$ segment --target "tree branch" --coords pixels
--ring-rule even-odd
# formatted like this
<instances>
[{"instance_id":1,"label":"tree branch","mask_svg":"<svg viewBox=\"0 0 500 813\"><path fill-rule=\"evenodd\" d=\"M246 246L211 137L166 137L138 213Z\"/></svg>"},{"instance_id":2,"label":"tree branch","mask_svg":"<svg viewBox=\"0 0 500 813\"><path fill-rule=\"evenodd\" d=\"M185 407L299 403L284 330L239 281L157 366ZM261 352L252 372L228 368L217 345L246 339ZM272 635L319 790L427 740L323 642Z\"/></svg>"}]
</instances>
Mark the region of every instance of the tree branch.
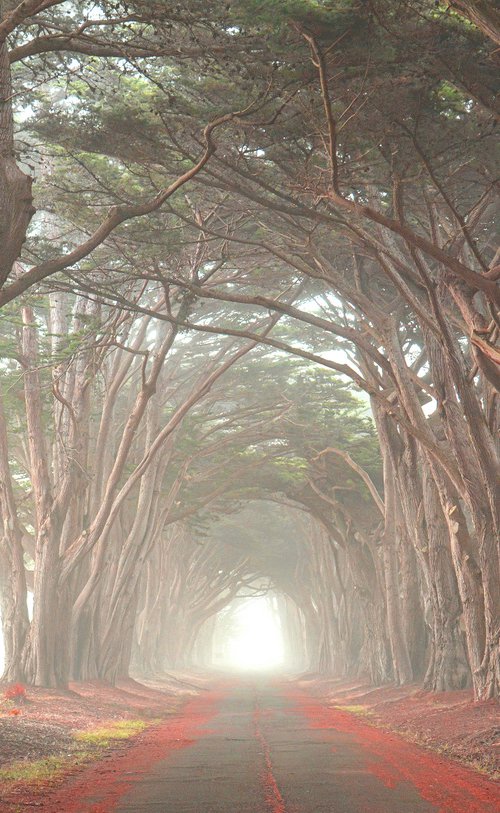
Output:
<instances>
[{"instance_id":1,"label":"tree branch","mask_svg":"<svg viewBox=\"0 0 500 813\"><path fill-rule=\"evenodd\" d=\"M198 174L208 161L216 148L211 136L216 128L242 114L231 112L217 118L207 125L204 130L205 150L196 164L180 176L167 187L159 192L154 198L142 204L130 204L114 206L110 210L106 218L88 239L72 251L68 253L52 259L32 268L0 293L0 307L11 301L36 283L60 271L73 265L90 254L105 241L108 236L123 222L152 213L161 207L163 203L181 187Z\"/></svg>"}]
</instances>

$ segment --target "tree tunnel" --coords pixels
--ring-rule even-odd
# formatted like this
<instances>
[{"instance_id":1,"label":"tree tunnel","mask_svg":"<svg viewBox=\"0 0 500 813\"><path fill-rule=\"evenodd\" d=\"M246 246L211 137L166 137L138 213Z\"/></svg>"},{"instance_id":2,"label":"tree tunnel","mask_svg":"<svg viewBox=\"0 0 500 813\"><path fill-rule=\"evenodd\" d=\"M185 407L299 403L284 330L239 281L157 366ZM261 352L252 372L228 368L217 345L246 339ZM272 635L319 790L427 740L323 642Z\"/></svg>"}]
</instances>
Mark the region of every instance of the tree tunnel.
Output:
<instances>
[{"instance_id":1,"label":"tree tunnel","mask_svg":"<svg viewBox=\"0 0 500 813\"><path fill-rule=\"evenodd\" d=\"M139 591L141 596L133 652L133 664L138 674L153 674L189 666L249 669L277 669L295 672L306 670L344 675L355 665L360 666L359 651L373 644L374 630L364 639L361 624L362 610L355 590L349 580L341 552L337 550L325 527L297 508L276 501L253 500L212 524L201 533L184 529L181 536L174 535L165 551L168 562L156 560L149 565Z\"/></svg>"},{"instance_id":2,"label":"tree tunnel","mask_svg":"<svg viewBox=\"0 0 500 813\"><path fill-rule=\"evenodd\" d=\"M404 15L394 16L393 2L339 1L182 2L27 2L0 2L0 608L5 654L4 680L64 688L72 680L115 680L215 660L223 617L252 590L270 590L281 622L286 663L293 667L445 691L471 686L477 701L500 696L500 503L499 499L500 353L498 218L495 156L498 20L470 10L489 3L406 0Z\"/></svg>"}]
</instances>

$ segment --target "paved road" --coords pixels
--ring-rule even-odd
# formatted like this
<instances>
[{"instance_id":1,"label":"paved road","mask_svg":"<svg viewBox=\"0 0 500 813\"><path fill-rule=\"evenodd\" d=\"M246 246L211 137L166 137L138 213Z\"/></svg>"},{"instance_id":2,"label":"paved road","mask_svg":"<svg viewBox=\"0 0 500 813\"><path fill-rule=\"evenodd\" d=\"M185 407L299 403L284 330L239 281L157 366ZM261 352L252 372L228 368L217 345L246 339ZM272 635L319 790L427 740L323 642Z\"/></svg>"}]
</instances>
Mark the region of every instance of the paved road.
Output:
<instances>
[{"instance_id":1,"label":"paved road","mask_svg":"<svg viewBox=\"0 0 500 813\"><path fill-rule=\"evenodd\" d=\"M56 802L50 811L78 813L304 813L496 813L500 810L500 789L477 774L438 757L399 738L370 726L344 710L328 709L313 697L292 689L290 684L259 680L228 683L189 702L182 715L161 725L155 732L142 735L126 754L94 768L67 791L66 803Z\"/></svg>"}]
</instances>

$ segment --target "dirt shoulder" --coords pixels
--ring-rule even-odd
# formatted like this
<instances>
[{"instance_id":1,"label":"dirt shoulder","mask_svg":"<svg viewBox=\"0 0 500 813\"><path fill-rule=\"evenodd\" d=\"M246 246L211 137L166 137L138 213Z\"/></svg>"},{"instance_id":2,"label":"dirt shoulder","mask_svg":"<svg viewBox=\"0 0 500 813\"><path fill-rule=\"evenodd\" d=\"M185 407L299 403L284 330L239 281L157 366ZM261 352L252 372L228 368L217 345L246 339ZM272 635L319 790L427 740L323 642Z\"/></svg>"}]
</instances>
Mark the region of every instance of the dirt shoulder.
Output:
<instances>
[{"instance_id":1,"label":"dirt shoulder","mask_svg":"<svg viewBox=\"0 0 500 813\"><path fill-rule=\"evenodd\" d=\"M113 687L94 681L70 685L69 691L57 691L27 687L25 699L21 696L5 700L5 693L9 694L9 686L0 684L0 811L7 813L25 809L26 805L39 806L45 797L69 778L76 775L95 760L105 759L129 748L135 737L147 728L159 725L161 721L178 712L185 700L204 691L205 682L200 678L176 674L167 679L140 683L130 680Z\"/></svg>"},{"instance_id":2,"label":"dirt shoulder","mask_svg":"<svg viewBox=\"0 0 500 813\"><path fill-rule=\"evenodd\" d=\"M464 764L493 778L500 779L500 703L494 700L480 703L473 702L472 692L467 690L442 693L426 693L416 686L395 687L389 686L375 688L362 681L349 682L331 680L313 675L300 677L296 682L299 687L305 689L330 706L337 707L363 717L364 721L381 728L398 733L408 740L417 743Z\"/></svg>"}]
</instances>

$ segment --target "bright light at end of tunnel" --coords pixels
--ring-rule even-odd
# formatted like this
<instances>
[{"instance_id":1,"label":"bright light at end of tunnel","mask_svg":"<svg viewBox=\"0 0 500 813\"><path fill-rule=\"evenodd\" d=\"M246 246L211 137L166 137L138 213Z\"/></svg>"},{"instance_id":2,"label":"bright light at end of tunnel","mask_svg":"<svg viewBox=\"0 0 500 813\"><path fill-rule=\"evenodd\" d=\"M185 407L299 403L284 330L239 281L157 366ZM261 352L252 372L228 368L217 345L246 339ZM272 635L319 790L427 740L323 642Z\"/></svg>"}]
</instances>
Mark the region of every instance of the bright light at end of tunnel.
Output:
<instances>
[{"instance_id":1,"label":"bright light at end of tunnel","mask_svg":"<svg viewBox=\"0 0 500 813\"><path fill-rule=\"evenodd\" d=\"M279 620L268 598L264 597L257 597L245 603L235 612L236 628L229 638L226 645L226 661L229 666L244 670L262 670L279 668L283 663L284 657L283 637Z\"/></svg>"}]
</instances>

